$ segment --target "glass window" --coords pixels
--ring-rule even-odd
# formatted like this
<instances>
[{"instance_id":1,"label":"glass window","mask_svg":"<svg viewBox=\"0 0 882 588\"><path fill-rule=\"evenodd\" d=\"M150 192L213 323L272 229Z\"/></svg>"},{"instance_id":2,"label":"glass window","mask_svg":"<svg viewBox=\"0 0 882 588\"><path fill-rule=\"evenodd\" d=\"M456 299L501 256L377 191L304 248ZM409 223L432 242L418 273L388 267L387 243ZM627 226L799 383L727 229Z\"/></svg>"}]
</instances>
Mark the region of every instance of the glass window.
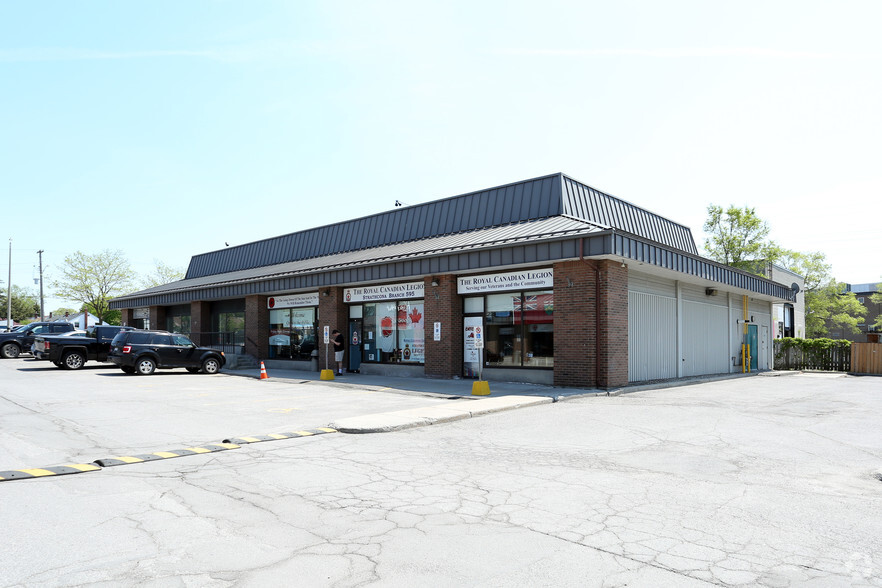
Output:
<instances>
[{"instance_id":1,"label":"glass window","mask_svg":"<svg viewBox=\"0 0 882 588\"><path fill-rule=\"evenodd\" d=\"M553 290L519 293L492 294L485 297L484 325L485 329L485 342L484 357L485 365L499 367L530 367L549 368L553 366Z\"/></svg>"},{"instance_id":2,"label":"glass window","mask_svg":"<svg viewBox=\"0 0 882 588\"><path fill-rule=\"evenodd\" d=\"M309 360L312 352L316 347L316 311L315 307L305 308L275 309L270 311L269 346L269 358Z\"/></svg>"},{"instance_id":3,"label":"glass window","mask_svg":"<svg viewBox=\"0 0 882 588\"><path fill-rule=\"evenodd\" d=\"M167 335L158 334L154 334L150 340L150 344L161 345L171 345L171 336Z\"/></svg>"},{"instance_id":4,"label":"glass window","mask_svg":"<svg viewBox=\"0 0 882 588\"><path fill-rule=\"evenodd\" d=\"M425 356L424 300L392 301L366 304L362 305L362 361L376 363L424 363Z\"/></svg>"},{"instance_id":5,"label":"glass window","mask_svg":"<svg viewBox=\"0 0 882 588\"><path fill-rule=\"evenodd\" d=\"M182 335L174 335L172 338L174 345L187 346L194 346L193 342L187 337Z\"/></svg>"},{"instance_id":6,"label":"glass window","mask_svg":"<svg viewBox=\"0 0 882 588\"><path fill-rule=\"evenodd\" d=\"M464 313L468 314L471 313L482 313L484 310L484 298L481 296L474 297L464 298Z\"/></svg>"}]
</instances>

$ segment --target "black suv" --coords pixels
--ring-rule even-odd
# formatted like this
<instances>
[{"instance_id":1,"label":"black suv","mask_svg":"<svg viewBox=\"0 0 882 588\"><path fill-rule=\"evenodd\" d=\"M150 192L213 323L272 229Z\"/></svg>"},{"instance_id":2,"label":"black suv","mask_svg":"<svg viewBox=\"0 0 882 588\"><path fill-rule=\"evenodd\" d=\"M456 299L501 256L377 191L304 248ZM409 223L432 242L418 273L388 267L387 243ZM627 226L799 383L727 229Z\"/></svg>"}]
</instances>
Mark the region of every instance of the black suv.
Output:
<instances>
[{"instance_id":1,"label":"black suv","mask_svg":"<svg viewBox=\"0 0 882 588\"><path fill-rule=\"evenodd\" d=\"M22 328L14 331L0 333L0 357L7 359L17 358L24 351L29 351L37 335L59 335L65 332L74 331L75 327L72 323L64 322L39 322L31 323Z\"/></svg>"},{"instance_id":2,"label":"black suv","mask_svg":"<svg viewBox=\"0 0 882 588\"><path fill-rule=\"evenodd\" d=\"M225 364L224 352L209 348L198 347L186 336L165 331L150 331L136 330L120 332L112 340L108 359L128 374L150 375L157 369L183 367L192 373L202 372L208 374L216 374Z\"/></svg>"}]
</instances>

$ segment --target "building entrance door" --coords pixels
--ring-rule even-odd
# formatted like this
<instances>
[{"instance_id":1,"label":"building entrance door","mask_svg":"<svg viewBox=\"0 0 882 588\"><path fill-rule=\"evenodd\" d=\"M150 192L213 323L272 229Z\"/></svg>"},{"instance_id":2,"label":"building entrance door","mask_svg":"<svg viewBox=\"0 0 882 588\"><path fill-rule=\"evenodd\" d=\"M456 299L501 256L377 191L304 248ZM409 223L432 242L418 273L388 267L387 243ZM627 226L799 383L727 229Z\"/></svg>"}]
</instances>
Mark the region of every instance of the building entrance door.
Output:
<instances>
[{"instance_id":1,"label":"building entrance door","mask_svg":"<svg viewBox=\"0 0 882 588\"><path fill-rule=\"evenodd\" d=\"M760 354L760 350L758 347L758 334L757 325L748 325L747 343L748 343L750 351L750 371L758 371L758 359Z\"/></svg>"}]
</instances>

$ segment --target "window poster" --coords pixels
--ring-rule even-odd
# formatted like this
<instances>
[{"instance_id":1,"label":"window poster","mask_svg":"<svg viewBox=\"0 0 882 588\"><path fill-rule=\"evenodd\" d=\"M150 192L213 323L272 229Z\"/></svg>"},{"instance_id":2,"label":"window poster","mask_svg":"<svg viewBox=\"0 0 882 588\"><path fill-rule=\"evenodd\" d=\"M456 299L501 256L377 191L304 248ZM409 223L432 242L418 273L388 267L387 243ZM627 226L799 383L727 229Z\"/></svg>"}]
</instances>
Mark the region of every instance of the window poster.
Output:
<instances>
[{"instance_id":1,"label":"window poster","mask_svg":"<svg viewBox=\"0 0 882 588\"><path fill-rule=\"evenodd\" d=\"M424 363L425 355L424 312L424 306L422 302L418 303L400 302L398 306L397 324L399 335L399 347L402 361Z\"/></svg>"},{"instance_id":2,"label":"window poster","mask_svg":"<svg viewBox=\"0 0 882 588\"><path fill-rule=\"evenodd\" d=\"M376 315L378 335L377 348L381 351L389 353L393 352L395 348L395 330L397 318L397 304L393 303L380 303L376 305Z\"/></svg>"}]
</instances>

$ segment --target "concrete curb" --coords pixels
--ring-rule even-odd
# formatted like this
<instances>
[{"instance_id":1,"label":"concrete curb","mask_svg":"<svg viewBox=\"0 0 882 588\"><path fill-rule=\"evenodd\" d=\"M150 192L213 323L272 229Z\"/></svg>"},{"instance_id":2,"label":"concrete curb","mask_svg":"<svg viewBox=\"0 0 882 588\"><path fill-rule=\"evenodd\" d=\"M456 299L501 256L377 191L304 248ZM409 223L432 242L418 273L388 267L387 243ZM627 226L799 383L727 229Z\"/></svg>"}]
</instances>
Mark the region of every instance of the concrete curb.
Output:
<instances>
[{"instance_id":1,"label":"concrete curb","mask_svg":"<svg viewBox=\"0 0 882 588\"><path fill-rule=\"evenodd\" d=\"M410 428L454 421L497 412L542 404L551 404L554 400L548 397L502 396L504 397L460 401L453 405L426 407L340 419L329 424L331 428L343 433L358 434L376 433L396 431Z\"/></svg>"}]
</instances>

